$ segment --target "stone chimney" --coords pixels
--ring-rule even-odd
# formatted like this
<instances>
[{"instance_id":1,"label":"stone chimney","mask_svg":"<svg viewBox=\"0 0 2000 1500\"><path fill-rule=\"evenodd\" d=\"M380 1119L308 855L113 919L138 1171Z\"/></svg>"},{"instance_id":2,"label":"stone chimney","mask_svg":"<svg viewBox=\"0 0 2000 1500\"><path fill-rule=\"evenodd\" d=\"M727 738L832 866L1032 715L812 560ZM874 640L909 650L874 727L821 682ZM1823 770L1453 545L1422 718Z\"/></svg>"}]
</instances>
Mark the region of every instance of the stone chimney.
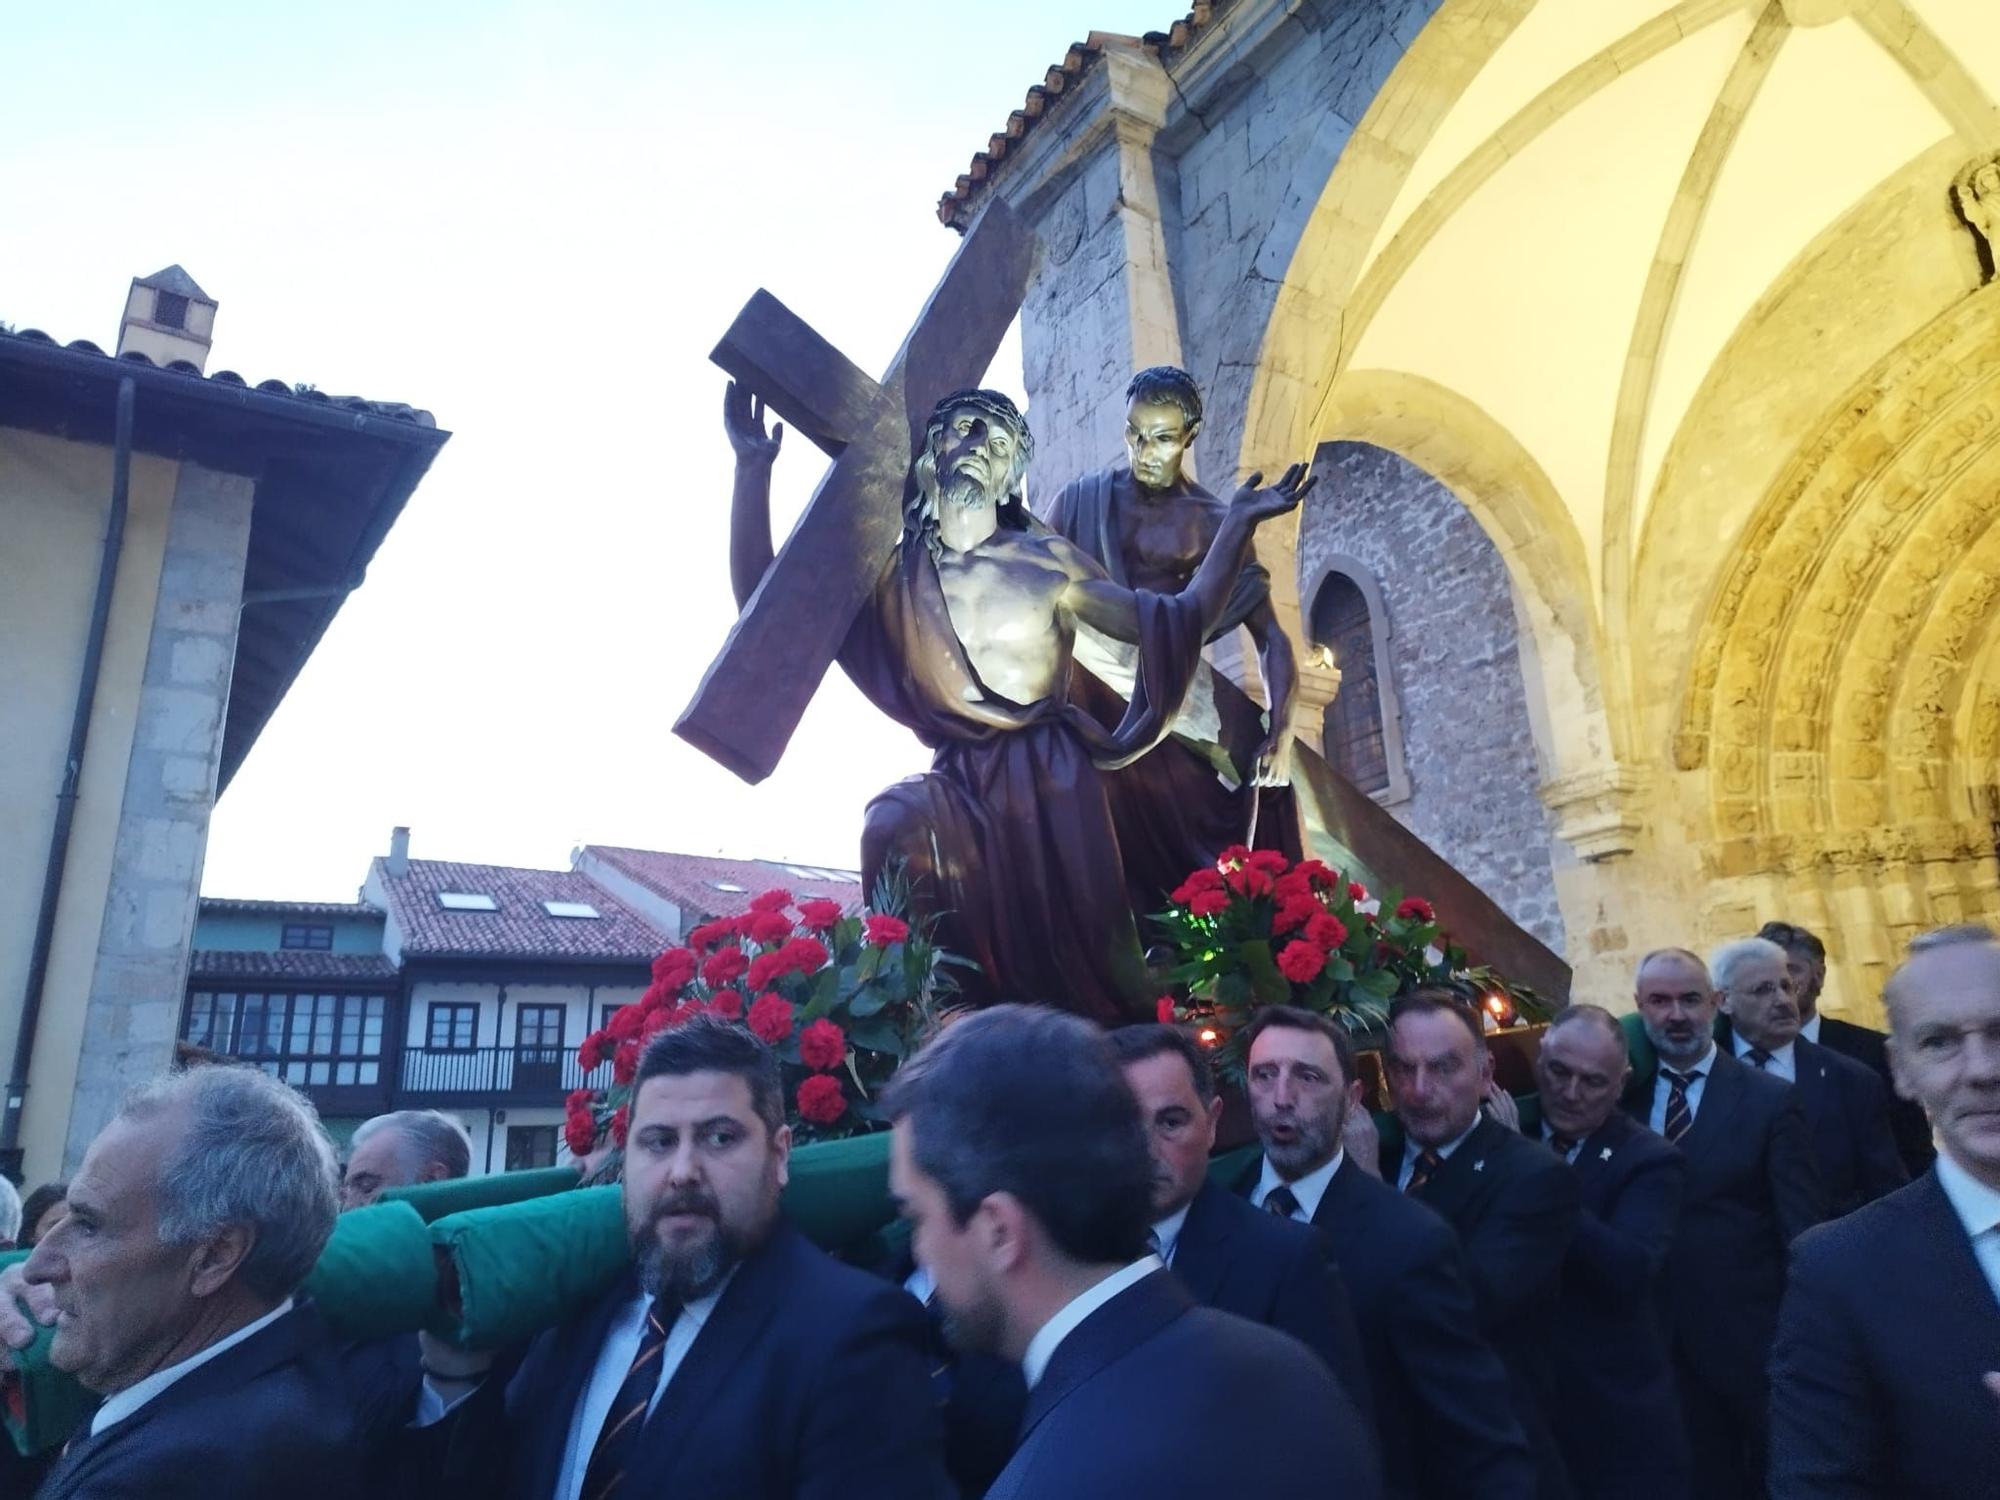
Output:
<instances>
[{"instance_id":1,"label":"stone chimney","mask_svg":"<svg viewBox=\"0 0 2000 1500\"><path fill-rule=\"evenodd\" d=\"M132 282L117 341L117 354L138 353L162 366L184 361L203 373L210 348L217 305L178 264Z\"/></svg>"},{"instance_id":2,"label":"stone chimney","mask_svg":"<svg viewBox=\"0 0 2000 1500\"><path fill-rule=\"evenodd\" d=\"M386 863L388 873L393 877L402 877L408 872L410 829L406 826L396 826L392 831L389 852Z\"/></svg>"}]
</instances>

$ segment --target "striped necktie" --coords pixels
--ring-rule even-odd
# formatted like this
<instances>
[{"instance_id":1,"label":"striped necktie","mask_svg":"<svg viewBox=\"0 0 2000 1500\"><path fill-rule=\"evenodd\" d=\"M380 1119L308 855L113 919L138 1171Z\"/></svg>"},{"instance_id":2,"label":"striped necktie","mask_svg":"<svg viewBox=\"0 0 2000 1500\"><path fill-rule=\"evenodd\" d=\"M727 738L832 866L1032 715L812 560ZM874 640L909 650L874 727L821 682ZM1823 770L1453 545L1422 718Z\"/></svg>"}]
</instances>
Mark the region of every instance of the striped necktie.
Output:
<instances>
[{"instance_id":1,"label":"striped necktie","mask_svg":"<svg viewBox=\"0 0 2000 1500\"><path fill-rule=\"evenodd\" d=\"M668 1330L680 1311L676 1305L654 1298L648 1303L645 1325L637 1353L611 1405L591 1455L579 1495L581 1500L606 1500L617 1494L625 1473L630 1468L658 1384Z\"/></svg>"},{"instance_id":2,"label":"striped necktie","mask_svg":"<svg viewBox=\"0 0 2000 1500\"><path fill-rule=\"evenodd\" d=\"M1442 1164L1443 1158L1434 1150L1424 1149L1418 1154L1410 1177L1404 1189L1405 1195L1419 1195Z\"/></svg>"},{"instance_id":3,"label":"striped necktie","mask_svg":"<svg viewBox=\"0 0 2000 1500\"><path fill-rule=\"evenodd\" d=\"M1760 1047L1752 1046L1745 1051L1744 1058L1760 1071L1768 1070L1769 1066L1773 1060L1773 1054Z\"/></svg>"},{"instance_id":4,"label":"striped necktie","mask_svg":"<svg viewBox=\"0 0 2000 1500\"><path fill-rule=\"evenodd\" d=\"M1693 1116L1687 1091L1692 1082L1703 1075L1700 1070L1682 1073L1662 1067L1659 1072L1671 1083L1664 1117L1662 1134L1669 1143L1677 1143L1692 1126Z\"/></svg>"},{"instance_id":5,"label":"striped necktie","mask_svg":"<svg viewBox=\"0 0 2000 1500\"><path fill-rule=\"evenodd\" d=\"M1290 1187L1280 1184L1272 1189L1264 1200L1263 1207L1267 1212L1287 1218L1296 1217L1301 1207L1300 1202Z\"/></svg>"}]
</instances>

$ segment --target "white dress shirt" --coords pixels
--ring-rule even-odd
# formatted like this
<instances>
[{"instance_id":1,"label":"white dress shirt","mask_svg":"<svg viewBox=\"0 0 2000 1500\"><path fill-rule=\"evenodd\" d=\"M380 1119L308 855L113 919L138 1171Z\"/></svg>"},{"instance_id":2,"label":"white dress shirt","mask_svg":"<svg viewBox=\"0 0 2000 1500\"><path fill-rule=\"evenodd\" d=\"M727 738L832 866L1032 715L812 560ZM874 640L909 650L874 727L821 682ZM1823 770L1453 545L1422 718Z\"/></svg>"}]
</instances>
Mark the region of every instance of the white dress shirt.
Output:
<instances>
[{"instance_id":1,"label":"white dress shirt","mask_svg":"<svg viewBox=\"0 0 2000 1500\"><path fill-rule=\"evenodd\" d=\"M1572 1143L1567 1151L1563 1153L1564 1160L1573 1166L1584 1142L1581 1138ZM1545 1120L1541 1126L1541 1139L1552 1148L1556 1132Z\"/></svg>"},{"instance_id":2,"label":"white dress shirt","mask_svg":"<svg viewBox=\"0 0 2000 1500\"><path fill-rule=\"evenodd\" d=\"M1399 1190L1405 1190L1414 1172L1417 1161L1426 1149L1406 1134L1402 1163L1398 1173L1397 1184ZM1479 1126L1482 1116L1476 1112L1472 1124L1456 1138L1435 1149L1435 1154L1447 1161L1452 1155Z\"/></svg>"},{"instance_id":3,"label":"white dress shirt","mask_svg":"<svg viewBox=\"0 0 2000 1500\"><path fill-rule=\"evenodd\" d=\"M1801 1026L1800 1035L1810 1042L1818 1044L1820 1039L1821 1017L1816 1010L1812 1016L1805 1020Z\"/></svg>"},{"instance_id":4,"label":"white dress shirt","mask_svg":"<svg viewBox=\"0 0 2000 1500\"><path fill-rule=\"evenodd\" d=\"M90 1435L95 1436L130 1416L186 1375L269 1326L294 1308L294 1299L288 1298L270 1312L181 1361L151 1374L133 1385L106 1398L91 1420Z\"/></svg>"},{"instance_id":5,"label":"white dress shirt","mask_svg":"<svg viewBox=\"0 0 2000 1500\"><path fill-rule=\"evenodd\" d=\"M936 1289L935 1279L927 1269L919 1263L904 1280L903 1284L906 1291L919 1302L928 1306Z\"/></svg>"},{"instance_id":6,"label":"white dress shirt","mask_svg":"<svg viewBox=\"0 0 2000 1500\"><path fill-rule=\"evenodd\" d=\"M1970 1239L1975 1257L1996 1299L2000 1301L2000 1191L1976 1179L1951 1157L1948 1148L1941 1148L1935 1161L1940 1185Z\"/></svg>"},{"instance_id":7,"label":"white dress shirt","mask_svg":"<svg viewBox=\"0 0 2000 1500\"><path fill-rule=\"evenodd\" d=\"M1121 1292L1163 1267L1160 1257L1148 1254L1100 1281L1070 1301L1043 1325L1031 1339L1023 1356L1022 1367L1026 1385L1031 1389L1038 1383L1061 1342L1093 1313Z\"/></svg>"},{"instance_id":8,"label":"white dress shirt","mask_svg":"<svg viewBox=\"0 0 2000 1500\"><path fill-rule=\"evenodd\" d=\"M1789 1083L1797 1083L1797 1073L1795 1043L1787 1042L1782 1047L1768 1051L1769 1061L1762 1070ZM1753 1045L1739 1033L1732 1031L1732 1044L1736 1058L1754 1069L1757 1065L1747 1059Z\"/></svg>"},{"instance_id":9,"label":"white dress shirt","mask_svg":"<svg viewBox=\"0 0 2000 1500\"><path fill-rule=\"evenodd\" d=\"M1717 1047L1712 1041L1704 1056L1690 1068L1676 1068L1672 1070L1692 1077L1686 1088L1687 1103L1691 1122L1697 1117L1707 1078L1717 1054ZM1664 1134L1667 1105L1673 1085L1663 1074L1669 1065L1662 1058L1656 1069L1654 1095L1649 1121L1650 1128L1656 1133Z\"/></svg>"},{"instance_id":10,"label":"white dress shirt","mask_svg":"<svg viewBox=\"0 0 2000 1500\"><path fill-rule=\"evenodd\" d=\"M1280 1186L1288 1186L1299 1204L1298 1210L1289 1217L1310 1223L1334 1176L1344 1162L1344 1147L1337 1148L1332 1158L1319 1168L1288 1184L1278 1173L1267 1156L1263 1159L1259 1181L1249 1198L1253 1205L1262 1208L1268 1195Z\"/></svg>"},{"instance_id":11,"label":"white dress shirt","mask_svg":"<svg viewBox=\"0 0 2000 1500\"><path fill-rule=\"evenodd\" d=\"M1191 1200L1174 1213L1152 1224L1152 1232L1157 1244L1156 1253L1167 1266L1172 1264L1179 1239L1191 1206Z\"/></svg>"}]
</instances>

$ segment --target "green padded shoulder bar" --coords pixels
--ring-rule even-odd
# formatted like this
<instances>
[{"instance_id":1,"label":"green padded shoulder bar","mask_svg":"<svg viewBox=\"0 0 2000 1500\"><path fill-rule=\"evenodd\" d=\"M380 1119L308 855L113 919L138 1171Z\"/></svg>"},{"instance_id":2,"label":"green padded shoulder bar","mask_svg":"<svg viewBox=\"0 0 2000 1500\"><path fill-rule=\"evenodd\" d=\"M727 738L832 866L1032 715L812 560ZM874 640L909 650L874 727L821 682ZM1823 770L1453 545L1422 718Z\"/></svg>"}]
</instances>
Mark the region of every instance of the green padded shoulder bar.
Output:
<instances>
[{"instance_id":1,"label":"green padded shoulder bar","mask_svg":"<svg viewBox=\"0 0 2000 1500\"><path fill-rule=\"evenodd\" d=\"M381 1202L402 1202L413 1208L427 1224L463 1211L523 1201L576 1188L580 1180L576 1168L568 1166L502 1173L429 1183L387 1190L381 1196Z\"/></svg>"},{"instance_id":2,"label":"green padded shoulder bar","mask_svg":"<svg viewBox=\"0 0 2000 1500\"><path fill-rule=\"evenodd\" d=\"M312 1298L331 1328L345 1338L359 1340L383 1338L426 1325L436 1313L438 1278L431 1229L408 1202L380 1202L342 1214L301 1293Z\"/></svg>"}]
</instances>

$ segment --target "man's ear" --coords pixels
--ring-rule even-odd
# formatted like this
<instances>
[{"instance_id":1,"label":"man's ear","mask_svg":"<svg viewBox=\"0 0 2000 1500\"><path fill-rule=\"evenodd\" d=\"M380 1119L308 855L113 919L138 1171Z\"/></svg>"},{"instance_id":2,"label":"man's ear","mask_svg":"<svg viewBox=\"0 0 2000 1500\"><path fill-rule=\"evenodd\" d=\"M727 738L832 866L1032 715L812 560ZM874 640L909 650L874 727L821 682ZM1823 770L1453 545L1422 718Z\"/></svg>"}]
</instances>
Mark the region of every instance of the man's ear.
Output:
<instances>
[{"instance_id":1,"label":"man's ear","mask_svg":"<svg viewBox=\"0 0 2000 1500\"><path fill-rule=\"evenodd\" d=\"M1183 444L1184 448L1192 447L1203 424L1199 419L1187 425Z\"/></svg>"},{"instance_id":2,"label":"man's ear","mask_svg":"<svg viewBox=\"0 0 2000 1500\"><path fill-rule=\"evenodd\" d=\"M989 1269L997 1274L1017 1270L1028 1256L1031 1236L1031 1217L1023 1203L1012 1193L1002 1191L990 1194L976 1207L970 1225L978 1233L977 1246Z\"/></svg>"},{"instance_id":3,"label":"man's ear","mask_svg":"<svg viewBox=\"0 0 2000 1500\"><path fill-rule=\"evenodd\" d=\"M197 1298L216 1294L230 1281L254 1246L256 1235L254 1228L246 1225L230 1225L198 1242L191 1249L189 1263L189 1289Z\"/></svg>"},{"instance_id":4,"label":"man's ear","mask_svg":"<svg viewBox=\"0 0 2000 1500\"><path fill-rule=\"evenodd\" d=\"M1724 989L1713 992L1718 1004L1719 1013L1733 1016L1730 993Z\"/></svg>"},{"instance_id":5,"label":"man's ear","mask_svg":"<svg viewBox=\"0 0 2000 1500\"><path fill-rule=\"evenodd\" d=\"M1891 1034L1885 1038L1884 1047L1895 1091L1898 1096L1913 1103L1922 1103L1907 1075L1907 1069L1904 1055L1895 1036Z\"/></svg>"},{"instance_id":6,"label":"man's ear","mask_svg":"<svg viewBox=\"0 0 2000 1500\"><path fill-rule=\"evenodd\" d=\"M773 1145L778 1157L777 1168L778 1185L782 1188L789 1183L789 1158L792 1145L792 1132L788 1123L779 1127L773 1136Z\"/></svg>"}]
</instances>

